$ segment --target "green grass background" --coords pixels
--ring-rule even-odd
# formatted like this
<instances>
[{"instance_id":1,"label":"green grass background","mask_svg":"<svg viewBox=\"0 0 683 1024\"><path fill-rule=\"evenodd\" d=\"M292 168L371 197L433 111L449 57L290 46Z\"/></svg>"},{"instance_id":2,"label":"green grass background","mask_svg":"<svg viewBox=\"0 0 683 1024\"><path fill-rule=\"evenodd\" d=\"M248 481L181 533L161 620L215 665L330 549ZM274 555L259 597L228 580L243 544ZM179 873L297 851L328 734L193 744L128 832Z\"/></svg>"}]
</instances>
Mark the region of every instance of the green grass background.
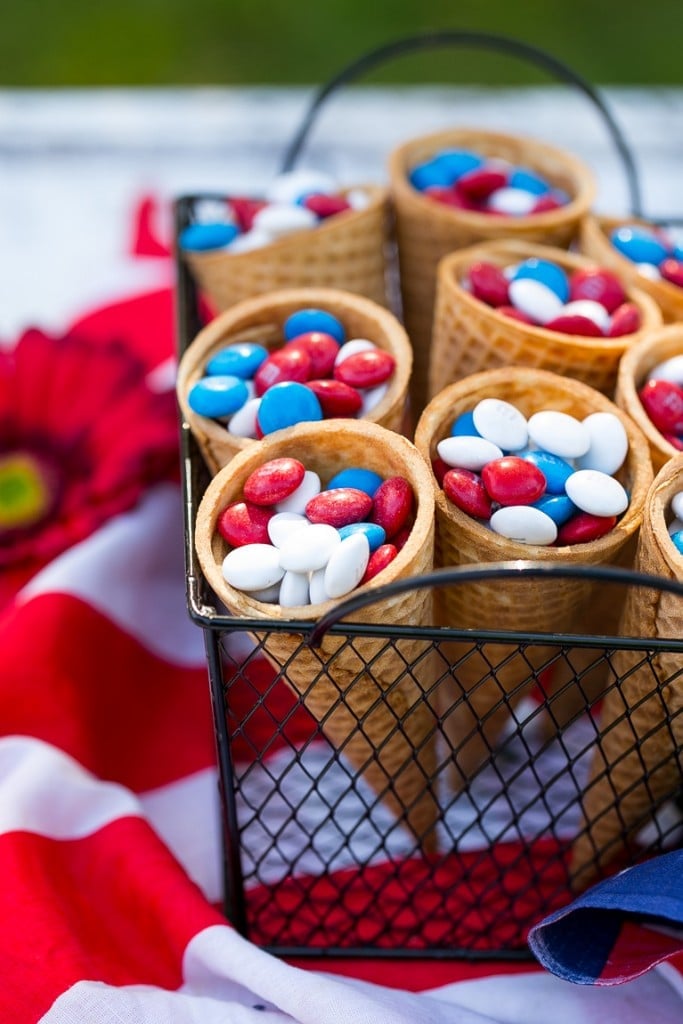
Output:
<instances>
[{"instance_id":1,"label":"green grass background","mask_svg":"<svg viewBox=\"0 0 683 1024\"><path fill-rule=\"evenodd\" d=\"M0 86L33 87L298 84L321 83L360 54L396 38L438 28L479 30L512 36L547 50L594 83L676 85L683 83L683 0L605 0L464 0L328 0L292 2L281 0L42 0L18 0L5 4L0 42ZM441 82L506 85L548 82L548 75L517 58L459 48L400 58L362 81L389 83Z\"/></svg>"}]
</instances>

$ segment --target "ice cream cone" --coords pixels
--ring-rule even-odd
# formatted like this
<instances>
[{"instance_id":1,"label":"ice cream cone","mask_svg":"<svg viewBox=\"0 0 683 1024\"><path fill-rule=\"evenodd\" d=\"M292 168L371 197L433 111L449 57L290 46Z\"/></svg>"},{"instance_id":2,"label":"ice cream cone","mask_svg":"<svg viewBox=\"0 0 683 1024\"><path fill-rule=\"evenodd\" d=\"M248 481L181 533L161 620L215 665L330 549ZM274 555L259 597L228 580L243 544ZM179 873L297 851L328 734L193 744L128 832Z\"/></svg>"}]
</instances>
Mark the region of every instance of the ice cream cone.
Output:
<instances>
[{"instance_id":1,"label":"ice cream cone","mask_svg":"<svg viewBox=\"0 0 683 1024\"><path fill-rule=\"evenodd\" d=\"M649 372L660 363L675 356L683 355L683 324L672 324L647 334L625 352L620 362L615 395L615 401L637 424L649 442L654 471L656 472L671 458L680 452L657 429L647 414L638 396L638 392L646 382Z\"/></svg>"},{"instance_id":2,"label":"ice cream cone","mask_svg":"<svg viewBox=\"0 0 683 1024\"><path fill-rule=\"evenodd\" d=\"M309 647L302 637L304 626L330 611L338 602L287 608L261 602L227 585L220 570L228 547L214 528L221 509L241 494L244 480L258 466L275 457L294 456L320 475L323 484L343 468L360 465L387 477L401 474L412 484L416 502L416 517L408 540L394 561L362 589L370 589L400 578L421 574L433 568L434 492L430 470L410 441L377 425L362 421L332 420L324 423L302 424L274 434L239 453L212 480L199 507L195 535L198 558L209 584L232 615L263 621L263 648L321 726L330 743L414 835L425 849L433 848L438 809L432 790L436 767L435 737L437 724L427 690L432 681L426 652L429 645L413 637L400 642L383 637L346 638L327 634L318 648ZM432 624L432 592L421 588L370 604L358 616L364 623L421 626ZM302 631L284 632L268 627L283 621L301 623Z\"/></svg>"},{"instance_id":3,"label":"ice cream cone","mask_svg":"<svg viewBox=\"0 0 683 1024\"><path fill-rule=\"evenodd\" d=\"M551 547L526 544L503 538L453 505L439 487L436 492L436 566L451 566L522 560L577 565L614 564L639 526L652 472L646 440L628 417L601 393L578 381L543 370L515 366L477 373L445 388L431 400L418 422L414 443L428 462L435 457L437 443L447 435L455 418L485 398L500 398L513 404L526 416L543 409L557 410L581 419L592 412L610 412L619 417L627 433L630 451L618 477L631 494L629 507L612 531L598 540L578 545ZM453 746L456 782L469 779L489 754L516 703L536 680L537 669L547 661L549 650L541 645L525 650L523 645L489 643L463 659L464 645L452 645L453 678L442 689L446 731ZM437 590L436 615L440 624L456 628L554 634L576 631L586 609L595 603L599 585L583 579L528 577L508 583L483 582ZM596 603L592 615L592 633L602 633Z\"/></svg>"},{"instance_id":4,"label":"ice cream cone","mask_svg":"<svg viewBox=\"0 0 683 1024\"><path fill-rule=\"evenodd\" d=\"M664 800L677 797L683 783L683 690L681 686L683 654L660 652L650 658L642 651L617 650L612 659L617 679L604 698L600 722L600 734L583 800L584 822L573 847L571 871L577 889L589 883L613 861L634 849L633 838ZM683 582L683 557L677 552L666 528L672 516L669 507L672 496L683 488L683 454L677 454L659 471L647 494L638 543L635 569L645 574ZM680 596L657 589L631 587L627 598L619 633L620 637L669 638L679 640L683 634L683 613Z\"/></svg>"},{"instance_id":5,"label":"ice cream cone","mask_svg":"<svg viewBox=\"0 0 683 1024\"><path fill-rule=\"evenodd\" d=\"M641 218L634 217L624 218L590 216L583 219L580 236L580 249L586 255L607 268L612 269L625 281L631 282L634 286L650 295L660 308L664 322L673 322L683 319L683 288L663 279L654 280L640 273L636 264L623 255L613 245L609 237L613 230L623 226L636 224L650 228L654 226Z\"/></svg>"},{"instance_id":6,"label":"ice cream cone","mask_svg":"<svg viewBox=\"0 0 683 1024\"><path fill-rule=\"evenodd\" d=\"M386 190L376 186L361 186L370 199L364 208L349 210L326 219L315 228L290 234L260 248L241 253L228 250L182 253L200 289L218 313L246 298L283 288L303 287L335 287L363 295L383 305L389 305L386 276L387 268L388 207Z\"/></svg>"},{"instance_id":7,"label":"ice cream cone","mask_svg":"<svg viewBox=\"0 0 683 1024\"><path fill-rule=\"evenodd\" d=\"M594 177L586 166L571 155L534 139L463 127L410 140L393 151L389 159L390 188L395 211L404 320L415 351L415 364L411 392L415 410L418 415L428 400L428 368L438 262L448 253L475 243L505 237L566 247L578 233L580 222L591 206L595 193ZM446 148L469 149L485 157L507 160L515 166L527 166L543 176L554 186L570 195L570 202L555 210L522 217L502 217L453 208L436 202L411 186L408 176L413 167Z\"/></svg>"},{"instance_id":8,"label":"ice cream cone","mask_svg":"<svg viewBox=\"0 0 683 1024\"><path fill-rule=\"evenodd\" d=\"M560 266L569 274L596 265L592 260L554 247L513 240L502 240L471 247L445 257L439 265L437 291L429 375L429 394L431 398L446 385L470 374L507 365L519 365L544 369L579 380L611 397L614 391L620 357L652 330L661 325L661 315L656 304L649 296L630 285L625 288L627 299L635 304L640 311L641 325L637 332L615 338L574 336L517 321L474 297L463 284L470 266L477 261L486 261L504 269L529 258L545 259Z\"/></svg>"},{"instance_id":9,"label":"ice cream cone","mask_svg":"<svg viewBox=\"0 0 683 1024\"><path fill-rule=\"evenodd\" d=\"M348 338L359 337L371 340L380 348L391 353L395 360L395 368L386 396L368 413L367 420L400 432L405 420L412 361L412 350L404 329L393 314L370 299L337 289L327 288L299 288L282 290L242 301L217 317L202 329L181 358L177 380L177 394L182 414L197 441L205 461L213 473L226 464L237 453L253 445L254 441L231 434L223 424L193 411L188 402L189 390L203 375L206 362L226 345L242 341L256 341L270 348L279 348L283 343L283 323L293 313L305 307L322 308L339 318L345 326Z\"/></svg>"}]
</instances>

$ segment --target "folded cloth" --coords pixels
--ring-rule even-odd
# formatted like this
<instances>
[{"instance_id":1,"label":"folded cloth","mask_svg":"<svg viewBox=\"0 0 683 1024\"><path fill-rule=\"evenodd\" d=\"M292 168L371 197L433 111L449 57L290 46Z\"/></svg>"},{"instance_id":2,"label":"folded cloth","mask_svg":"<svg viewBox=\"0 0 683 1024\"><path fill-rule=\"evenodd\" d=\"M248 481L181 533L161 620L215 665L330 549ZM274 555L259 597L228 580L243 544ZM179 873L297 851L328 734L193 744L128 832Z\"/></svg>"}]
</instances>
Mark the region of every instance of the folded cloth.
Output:
<instances>
[{"instance_id":1,"label":"folded cloth","mask_svg":"<svg viewBox=\"0 0 683 1024\"><path fill-rule=\"evenodd\" d=\"M634 979L664 961L672 961L679 971L683 968L683 850L676 850L627 869L589 889L568 906L548 916L531 930L528 940L530 948L542 965L561 978L578 984L617 985Z\"/></svg>"}]
</instances>

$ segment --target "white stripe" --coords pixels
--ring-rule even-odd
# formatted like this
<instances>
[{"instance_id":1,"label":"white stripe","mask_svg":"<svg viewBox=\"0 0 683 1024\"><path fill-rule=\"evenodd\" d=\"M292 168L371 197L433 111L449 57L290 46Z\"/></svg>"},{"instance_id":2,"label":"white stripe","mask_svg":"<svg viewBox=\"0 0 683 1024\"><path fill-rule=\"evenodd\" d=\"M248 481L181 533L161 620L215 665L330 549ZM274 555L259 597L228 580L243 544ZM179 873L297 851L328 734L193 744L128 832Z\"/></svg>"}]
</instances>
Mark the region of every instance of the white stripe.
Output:
<instances>
[{"instance_id":1,"label":"white stripe","mask_svg":"<svg viewBox=\"0 0 683 1024\"><path fill-rule=\"evenodd\" d=\"M142 814L137 798L120 785L100 781L70 757L51 745L33 738L21 736L11 736L0 739L0 834L16 831L25 831L59 840L81 839L121 817Z\"/></svg>"},{"instance_id":2,"label":"white stripe","mask_svg":"<svg viewBox=\"0 0 683 1024\"><path fill-rule=\"evenodd\" d=\"M202 631L190 620L185 603L181 496L178 488L169 484L153 488L134 509L111 520L89 538L71 548L38 573L20 593L19 600L27 601L40 594L58 592L78 597L95 608L137 639L148 649L164 659L179 665L197 667L205 664Z\"/></svg>"}]
</instances>

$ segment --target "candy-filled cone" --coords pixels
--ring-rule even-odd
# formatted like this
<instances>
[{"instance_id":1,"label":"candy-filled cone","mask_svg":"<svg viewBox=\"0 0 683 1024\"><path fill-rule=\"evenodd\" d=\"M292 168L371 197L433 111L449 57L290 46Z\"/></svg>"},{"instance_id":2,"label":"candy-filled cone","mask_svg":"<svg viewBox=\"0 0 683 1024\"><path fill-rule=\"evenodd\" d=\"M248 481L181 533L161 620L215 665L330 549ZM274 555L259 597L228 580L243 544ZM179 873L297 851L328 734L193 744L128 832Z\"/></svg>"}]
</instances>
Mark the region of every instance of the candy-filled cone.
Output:
<instances>
[{"instance_id":1,"label":"candy-filled cone","mask_svg":"<svg viewBox=\"0 0 683 1024\"><path fill-rule=\"evenodd\" d=\"M204 368L208 360L227 345L248 341L257 342L272 350L284 345L283 326L289 316L302 308L319 308L336 316L345 326L348 338L366 338L394 357L395 367L386 395L367 415L367 420L399 432L404 424L408 399L408 388L412 365L412 350L405 330L393 314L372 300L335 288L297 288L285 289L242 301L217 317L201 330L181 358L177 379L177 396L184 419L188 424L212 473L226 465L235 454L253 445L254 441L231 434L221 422L196 413L189 405L188 396L192 387L204 374Z\"/></svg>"},{"instance_id":2,"label":"candy-filled cone","mask_svg":"<svg viewBox=\"0 0 683 1024\"><path fill-rule=\"evenodd\" d=\"M625 281L630 281L632 285L645 292L656 302L661 311L664 322L673 322L683 319L683 288L663 279L653 279L639 272L637 265L625 256L612 244L610 236L615 229L630 225L638 225L648 228L654 228L651 223L636 217L623 218L611 217L599 217L592 214L584 218L581 225L580 240L580 248L582 253L615 272Z\"/></svg>"},{"instance_id":3,"label":"candy-filled cone","mask_svg":"<svg viewBox=\"0 0 683 1024\"><path fill-rule=\"evenodd\" d=\"M438 262L448 253L480 242L506 237L566 247L578 233L580 221L589 210L595 195L595 183L591 171L573 156L534 139L469 128L463 128L428 135L408 141L393 151L389 159L390 188L395 211L404 320L415 351L415 368L410 392L417 416L428 400L428 370ZM553 186L567 193L570 202L554 210L521 217L503 217L459 209L436 202L413 187L408 176L414 167L445 149L470 150L484 157L506 160L514 165L527 167L540 174Z\"/></svg>"},{"instance_id":4,"label":"candy-filled cone","mask_svg":"<svg viewBox=\"0 0 683 1024\"><path fill-rule=\"evenodd\" d=\"M368 197L367 205L359 209L352 209L328 218L316 227L287 235L263 247L246 252L232 252L228 249L204 252L186 252L182 254L201 291L217 312L225 310L243 299L278 289L300 287L334 287L364 295L380 304L388 305L387 272L388 206L386 189L375 186L361 186Z\"/></svg>"},{"instance_id":5,"label":"candy-filled cone","mask_svg":"<svg viewBox=\"0 0 683 1024\"><path fill-rule=\"evenodd\" d=\"M545 408L560 411L580 419L593 412L611 412L619 418L626 431L630 449L618 477L630 493L630 505L612 531L597 540L578 545L549 547L522 543L500 536L453 505L438 486L436 493L436 566L451 566L522 560L543 563L601 565L617 563L638 527L652 473L646 441L630 419L606 397L583 383L547 371L521 367L509 367L475 374L445 388L427 406L418 423L414 441L426 460L435 459L437 443L449 434L452 421L485 398L497 398L514 404L526 417ZM536 680L538 668L546 663L549 651L541 645L526 650L518 644L489 644L472 654L464 644L451 645L452 678L442 686L441 700L444 726L453 750L455 786L467 781L491 752L511 711ZM583 616L596 598L600 586L590 580L538 576L502 583L482 582L437 590L436 615L440 624L454 628L551 634L579 632ZM601 634L603 622L593 613L591 631Z\"/></svg>"},{"instance_id":6,"label":"candy-filled cone","mask_svg":"<svg viewBox=\"0 0 683 1024\"><path fill-rule=\"evenodd\" d=\"M270 459L291 455L319 474L324 485L334 474L349 466L364 466L386 478L399 475L411 482L417 511L409 538L393 562L360 590L368 590L397 579L418 575L433 569L434 491L430 470L410 441L375 424L348 420L332 420L324 423L304 424L274 434L236 455L211 481L198 510L195 538L198 557L206 578L231 615L264 621L263 648L317 721L331 744L416 837L423 849L432 849L436 840L435 827L439 812L432 790L436 767L435 735L437 725L428 690L433 681L427 643L409 638L399 646L386 638L325 636L319 648L308 647L299 631L282 632L272 628L273 622L311 623L334 608L338 601L288 608L259 601L225 583L220 569L228 547L214 528L220 511L231 501L237 499L250 472ZM417 627L432 624L432 598L429 589L416 589L367 605L354 621Z\"/></svg>"},{"instance_id":7,"label":"candy-filled cone","mask_svg":"<svg viewBox=\"0 0 683 1024\"><path fill-rule=\"evenodd\" d=\"M654 471L658 472L667 461L679 453L678 449L657 429L645 410L638 396L639 391L646 382L649 374L658 364L675 356L683 356L683 324L671 324L646 335L626 351L620 362L615 395L615 401L636 423L648 440Z\"/></svg>"},{"instance_id":8,"label":"candy-filled cone","mask_svg":"<svg viewBox=\"0 0 683 1024\"><path fill-rule=\"evenodd\" d=\"M650 660L643 651L618 650L612 659L617 680L604 697L600 721L600 732L583 801L584 820L573 848L571 871L574 884L579 889L626 852L637 850L636 833L650 821L657 807L665 800L677 797L682 785L683 717L682 654L658 651ZM676 551L666 528L672 516L669 507L672 496L683 488L683 454L679 454L665 465L654 479L647 496L639 535L635 569L643 573L683 583L683 557ZM622 618L619 636L680 640L683 633L683 615L680 596L654 588L633 587L629 592Z\"/></svg>"},{"instance_id":9,"label":"candy-filled cone","mask_svg":"<svg viewBox=\"0 0 683 1024\"><path fill-rule=\"evenodd\" d=\"M577 379L611 397L614 391L620 358L653 329L661 325L661 316L658 306L649 296L630 285L623 285L627 300L638 307L641 321L638 331L615 338L575 336L520 322L475 298L464 285L470 267L481 260L504 269L530 258L546 260L560 266L568 274L595 266L592 260L557 248L528 242L502 240L471 247L444 257L439 266L429 378L429 394L431 398L446 385L471 374L507 365L535 367Z\"/></svg>"}]
</instances>

